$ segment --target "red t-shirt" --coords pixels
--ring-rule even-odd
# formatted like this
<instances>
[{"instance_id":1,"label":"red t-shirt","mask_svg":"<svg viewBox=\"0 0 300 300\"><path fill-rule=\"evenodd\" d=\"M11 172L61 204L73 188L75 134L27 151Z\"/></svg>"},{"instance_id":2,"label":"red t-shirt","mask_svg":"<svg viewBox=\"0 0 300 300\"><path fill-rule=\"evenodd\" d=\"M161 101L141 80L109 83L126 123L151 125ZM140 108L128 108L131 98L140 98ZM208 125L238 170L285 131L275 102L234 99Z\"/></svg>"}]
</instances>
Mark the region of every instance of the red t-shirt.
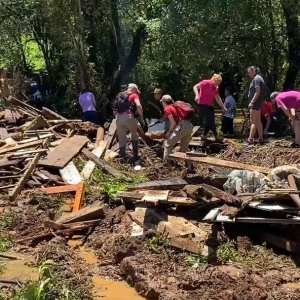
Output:
<instances>
[{"instance_id":1,"label":"red t-shirt","mask_svg":"<svg viewBox=\"0 0 300 300\"><path fill-rule=\"evenodd\" d=\"M168 119L169 116L172 115L176 123L177 124L178 124L180 120L180 116L179 116L178 112L174 106L174 105L171 104L169 105L168 106L164 108L164 119Z\"/></svg>"},{"instance_id":2,"label":"red t-shirt","mask_svg":"<svg viewBox=\"0 0 300 300\"><path fill-rule=\"evenodd\" d=\"M215 96L219 94L219 87L215 87L213 84L213 82L210 78L209 80L202 80L200 83L199 99L198 104L202 104L210 106L212 106Z\"/></svg>"},{"instance_id":3,"label":"red t-shirt","mask_svg":"<svg viewBox=\"0 0 300 300\"><path fill-rule=\"evenodd\" d=\"M273 107L271 102L265 101L262 106L261 109L261 116L267 117L272 115L273 111Z\"/></svg>"}]
</instances>

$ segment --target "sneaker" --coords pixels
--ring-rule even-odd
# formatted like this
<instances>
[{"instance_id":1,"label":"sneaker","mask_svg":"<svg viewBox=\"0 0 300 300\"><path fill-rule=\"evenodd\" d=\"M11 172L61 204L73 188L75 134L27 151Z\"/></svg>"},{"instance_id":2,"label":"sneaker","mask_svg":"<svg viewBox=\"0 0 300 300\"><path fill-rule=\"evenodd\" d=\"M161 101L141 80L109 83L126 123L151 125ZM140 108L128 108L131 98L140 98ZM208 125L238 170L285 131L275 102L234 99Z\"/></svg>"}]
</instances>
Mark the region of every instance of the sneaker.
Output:
<instances>
[{"instance_id":1,"label":"sneaker","mask_svg":"<svg viewBox=\"0 0 300 300\"><path fill-rule=\"evenodd\" d=\"M255 142L251 139L249 138L245 140L245 144L249 145L253 145L254 143Z\"/></svg>"},{"instance_id":2,"label":"sneaker","mask_svg":"<svg viewBox=\"0 0 300 300\"><path fill-rule=\"evenodd\" d=\"M292 148L300 148L300 145L296 142L294 141L291 145Z\"/></svg>"}]
</instances>

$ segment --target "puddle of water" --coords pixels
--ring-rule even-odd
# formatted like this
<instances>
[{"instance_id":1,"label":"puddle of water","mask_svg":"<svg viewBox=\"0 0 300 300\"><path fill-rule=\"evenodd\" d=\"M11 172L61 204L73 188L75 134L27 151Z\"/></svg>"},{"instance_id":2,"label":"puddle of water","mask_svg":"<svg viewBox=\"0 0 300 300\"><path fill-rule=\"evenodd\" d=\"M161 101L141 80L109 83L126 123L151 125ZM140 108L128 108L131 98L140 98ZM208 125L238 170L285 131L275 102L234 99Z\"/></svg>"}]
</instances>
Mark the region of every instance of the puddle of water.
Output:
<instances>
[{"instance_id":1,"label":"puddle of water","mask_svg":"<svg viewBox=\"0 0 300 300\"><path fill-rule=\"evenodd\" d=\"M1 260L1 263L5 261L5 268L1 277L6 279L7 280L18 280L22 281L27 280L37 280L39 275L38 273L38 269L27 265L27 264L24 263L33 262L33 258L28 258L24 257L23 256L24 260ZM22 258L23 257L18 254L11 254L17 256Z\"/></svg>"},{"instance_id":2,"label":"puddle of water","mask_svg":"<svg viewBox=\"0 0 300 300\"><path fill-rule=\"evenodd\" d=\"M106 300L144 300L144 298L143 298L137 294L134 288L132 288L125 283L123 282L117 282L109 280L96 276L93 279L95 295L95 300L101 300L99 299Z\"/></svg>"},{"instance_id":3,"label":"puddle of water","mask_svg":"<svg viewBox=\"0 0 300 300\"><path fill-rule=\"evenodd\" d=\"M296 289L300 289L300 283L285 283L287 284L283 284L282 286L287 288Z\"/></svg>"}]
</instances>

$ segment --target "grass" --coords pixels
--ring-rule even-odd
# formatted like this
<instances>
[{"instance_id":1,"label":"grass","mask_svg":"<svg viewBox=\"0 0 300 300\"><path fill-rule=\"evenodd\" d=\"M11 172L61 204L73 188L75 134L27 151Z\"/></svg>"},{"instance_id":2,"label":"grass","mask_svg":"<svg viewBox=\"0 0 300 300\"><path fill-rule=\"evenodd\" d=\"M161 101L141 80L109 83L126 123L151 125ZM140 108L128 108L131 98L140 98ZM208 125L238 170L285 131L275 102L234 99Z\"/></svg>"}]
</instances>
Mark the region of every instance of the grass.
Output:
<instances>
[{"instance_id":1,"label":"grass","mask_svg":"<svg viewBox=\"0 0 300 300\"><path fill-rule=\"evenodd\" d=\"M194 268L196 268L200 265L204 264L208 264L208 257L207 257L200 255L193 254L189 253L185 253L184 255L184 259L188 266Z\"/></svg>"},{"instance_id":2,"label":"grass","mask_svg":"<svg viewBox=\"0 0 300 300\"><path fill-rule=\"evenodd\" d=\"M5 253L8 249L12 247L12 242L10 236L3 233L0 233L0 253Z\"/></svg>"},{"instance_id":3,"label":"grass","mask_svg":"<svg viewBox=\"0 0 300 300\"><path fill-rule=\"evenodd\" d=\"M54 263L51 261L46 261L41 263L39 267L39 277L37 281L31 282L21 289L17 291L14 291L11 300L50 300L54 299L65 300L81 300L83 299L80 293L79 289L68 287L64 285L62 281L55 276L53 274L51 267Z\"/></svg>"},{"instance_id":4,"label":"grass","mask_svg":"<svg viewBox=\"0 0 300 300\"><path fill-rule=\"evenodd\" d=\"M11 230L15 228L18 224L18 218L16 212L12 211L10 211L0 216L0 227L4 229Z\"/></svg>"}]
</instances>

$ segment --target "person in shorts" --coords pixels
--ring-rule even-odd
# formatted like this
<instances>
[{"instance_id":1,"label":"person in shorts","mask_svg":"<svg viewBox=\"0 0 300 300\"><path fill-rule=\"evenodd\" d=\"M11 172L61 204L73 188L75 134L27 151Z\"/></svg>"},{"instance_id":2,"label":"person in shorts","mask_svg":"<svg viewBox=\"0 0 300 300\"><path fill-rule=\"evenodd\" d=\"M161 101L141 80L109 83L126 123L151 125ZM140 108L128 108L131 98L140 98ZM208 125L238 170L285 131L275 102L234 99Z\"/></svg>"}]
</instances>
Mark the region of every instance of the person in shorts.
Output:
<instances>
[{"instance_id":1,"label":"person in shorts","mask_svg":"<svg viewBox=\"0 0 300 300\"><path fill-rule=\"evenodd\" d=\"M223 134L224 135L228 134L230 135L234 135L233 123L234 119L234 114L236 106L236 102L233 96L232 95L232 90L230 87L226 87L228 88L225 88L225 97L224 106L226 107L227 111L228 112L224 114L222 120L222 126L221 130Z\"/></svg>"},{"instance_id":2,"label":"person in shorts","mask_svg":"<svg viewBox=\"0 0 300 300\"><path fill-rule=\"evenodd\" d=\"M246 141L249 145L254 143L254 138L257 131L258 137L258 141L260 144L264 144L263 133L263 126L261 120L261 113L260 111L265 100L265 96L266 86L263 78L258 74L259 70L256 66L252 66L247 68L247 73L251 81L249 88L248 95L249 105L248 107L250 111L250 121L251 123L249 136Z\"/></svg>"}]
</instances>

